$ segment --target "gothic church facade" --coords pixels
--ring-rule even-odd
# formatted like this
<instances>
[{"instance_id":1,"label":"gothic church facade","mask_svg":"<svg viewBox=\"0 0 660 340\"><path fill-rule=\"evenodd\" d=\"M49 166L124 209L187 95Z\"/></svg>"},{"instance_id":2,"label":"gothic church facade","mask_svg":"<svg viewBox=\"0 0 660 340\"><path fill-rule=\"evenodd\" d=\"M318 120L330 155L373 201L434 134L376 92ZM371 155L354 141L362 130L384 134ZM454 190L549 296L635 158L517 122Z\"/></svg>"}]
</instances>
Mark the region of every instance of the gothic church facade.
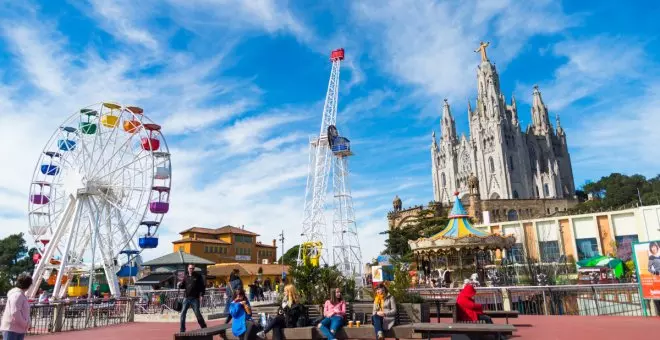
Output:
<instances>
[{"instance_id":1,"label":"gothic church facade","mask_svg":"<svg viewBox=\"0 0 660 340\"><path fill-rule=\"evenodd\" d=\"M495 67L487 58L485 48L487 44L482 43L480 50L482 60L477 69L477 88L478 92L475 110L468 100L469 137L457 135L455 123L449 103L445 99L441 120L441 135L438 142L434 131L431 149L434 201L445 204L450 202L454 192L459 192L460 196L469 192L468 182L470 178L473 186L478 178L478 197L482 200L505 199L569 199L573 197L575 190L570 156L568 150L566 134L556 117L556 127L551 124L547 107L544 103L538 87L534 85L531 113L531 122L524 131L519 121L516 101L513 95L508 105L500 88L499 76Z\"/></svg>"}]
</instances>

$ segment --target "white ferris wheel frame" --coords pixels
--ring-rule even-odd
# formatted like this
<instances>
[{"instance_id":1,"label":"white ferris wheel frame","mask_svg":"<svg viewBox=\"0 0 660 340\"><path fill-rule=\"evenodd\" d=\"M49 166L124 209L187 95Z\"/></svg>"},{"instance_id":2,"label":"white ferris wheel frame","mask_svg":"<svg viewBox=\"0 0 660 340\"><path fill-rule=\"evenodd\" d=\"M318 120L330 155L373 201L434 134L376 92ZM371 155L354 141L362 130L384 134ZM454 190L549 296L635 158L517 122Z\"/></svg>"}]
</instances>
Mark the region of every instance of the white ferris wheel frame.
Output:
<instances>
[{"instance_id":1,"label":"white ferris wheel frame","mask_svg":"<svg viewBox=\"0 0 660 340\"><path fill-rule=\"evenodd\" d=\"M113 296L119 295L119 281L116 273L119 268L117 258L122 250L138 250L135 240L143 221L155 222L154 229L149 228L149 236L155 236L164 213L152 213L148 207L157 195L157 201L169 204L171 183L171 163L168 144L160 130L147 130L145 126L153 127L157 125L142 113L142 109L110 103L99 103L84 108L68 117L64 122L51 136L41 154L33 173L28 204L29 232L36 244L45 239L49 241L39 251L41 258L34 271L34 283L28 291L29 296L34 297L42 280L50 276L53 270L58 270L53 295L62 298L71 280L62 285L63 275L69 278L74 269L90 269L89 290L91 294L94 271L100 260ZM124 129L125 121L134 122L139 121L139 127L132 131ZM90 122L97 125L93 133L85 133L82 125ZM106 126L105 115L116 116L114 127ZM157 176L160 167L168 171L167 177ZM137 255L134 262L141 265L141 257ZM45 164L50 164L45 173L42 168ZM154 191L153 188L162 188L167 191ZM140 144L146 139L148 147ZM53 165L58 166L57 171L52 171ZM87 115L94 110L96 115ZM72 147L69 141L76 142Z\"/></svg>"}]
</instances>

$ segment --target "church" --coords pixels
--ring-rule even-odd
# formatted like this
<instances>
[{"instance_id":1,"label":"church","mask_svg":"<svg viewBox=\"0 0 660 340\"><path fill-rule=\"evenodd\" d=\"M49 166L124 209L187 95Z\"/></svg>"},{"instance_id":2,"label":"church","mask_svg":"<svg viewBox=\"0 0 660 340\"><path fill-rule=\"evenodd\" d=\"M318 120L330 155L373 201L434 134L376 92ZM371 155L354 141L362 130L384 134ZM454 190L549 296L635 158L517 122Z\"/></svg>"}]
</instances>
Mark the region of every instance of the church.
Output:
<instances>
[{"instance_id":1,"label":"church","mask_svg":"<svg viewBox=\"0 0 660 340\"><path fill-rule=\"evenodd\" d=\"M487 43L482 43L477 50L481 55L481 62L477 69L477 98L474 110L469 100L467 110L469 125L469 136L457 135L455 122L448 100L444 101L441 120L441 134L438 141L434 132L431 148L434 201L445 205L451 203L454 192L462 196L471 192L480 200L517 199L572 199L575 191L570 155L568 151L566 133L561 126L558 114L554 127L550 122L549 113L538 86L534 86L532 93L531 122L524 130L519 119L515 97L507 103L501 91L499 77L495 65L491 63L486 54Z\"/></svg>"}]
</instances>

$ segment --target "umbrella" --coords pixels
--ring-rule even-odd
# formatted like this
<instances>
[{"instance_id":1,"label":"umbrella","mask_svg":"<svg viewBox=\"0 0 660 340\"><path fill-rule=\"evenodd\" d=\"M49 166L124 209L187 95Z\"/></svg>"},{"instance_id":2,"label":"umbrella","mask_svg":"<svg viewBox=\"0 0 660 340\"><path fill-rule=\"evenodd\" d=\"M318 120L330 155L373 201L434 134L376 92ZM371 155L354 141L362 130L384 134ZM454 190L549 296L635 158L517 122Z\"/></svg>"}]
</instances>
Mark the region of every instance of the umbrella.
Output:
<instances>
[{"instance_id":1,"label":"umbrella","mask_svg":"<svg viewBox=\"0 0 660 340\"><path fill-rule=\"evenodd\" d=\"M613 272L616 278L620 278L623 274L623 263L620 259L612 257L606 256L597 256L590 258L579 261L576 263L578 268L587 267L607 267L613 269Z\"/></svg>"}]
</instances>

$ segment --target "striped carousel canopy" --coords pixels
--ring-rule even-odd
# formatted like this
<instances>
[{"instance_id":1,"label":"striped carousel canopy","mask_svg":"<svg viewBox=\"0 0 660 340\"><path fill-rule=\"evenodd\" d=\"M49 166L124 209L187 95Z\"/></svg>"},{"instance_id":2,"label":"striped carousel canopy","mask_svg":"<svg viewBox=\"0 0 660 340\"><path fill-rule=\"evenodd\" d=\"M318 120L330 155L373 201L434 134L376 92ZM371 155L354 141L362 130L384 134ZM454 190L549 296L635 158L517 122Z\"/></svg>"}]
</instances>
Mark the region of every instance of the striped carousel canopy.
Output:
<instances>
[{"instance_id":1,"label":"striped carousel canopy","mask_svg":"<svg viewBox=\"0 0 660 340\"><path fill-rule=\"evenodd\" d=\"M458 196L458 193L455 193L455 202L449 216L449 221L445 229L431 238L431 240L436 240L442 238L451 238L455 239L470 236L486 237L488 234L472 227L469 220L469 216L465 210Z\"/></svg>"}]
</instances>

